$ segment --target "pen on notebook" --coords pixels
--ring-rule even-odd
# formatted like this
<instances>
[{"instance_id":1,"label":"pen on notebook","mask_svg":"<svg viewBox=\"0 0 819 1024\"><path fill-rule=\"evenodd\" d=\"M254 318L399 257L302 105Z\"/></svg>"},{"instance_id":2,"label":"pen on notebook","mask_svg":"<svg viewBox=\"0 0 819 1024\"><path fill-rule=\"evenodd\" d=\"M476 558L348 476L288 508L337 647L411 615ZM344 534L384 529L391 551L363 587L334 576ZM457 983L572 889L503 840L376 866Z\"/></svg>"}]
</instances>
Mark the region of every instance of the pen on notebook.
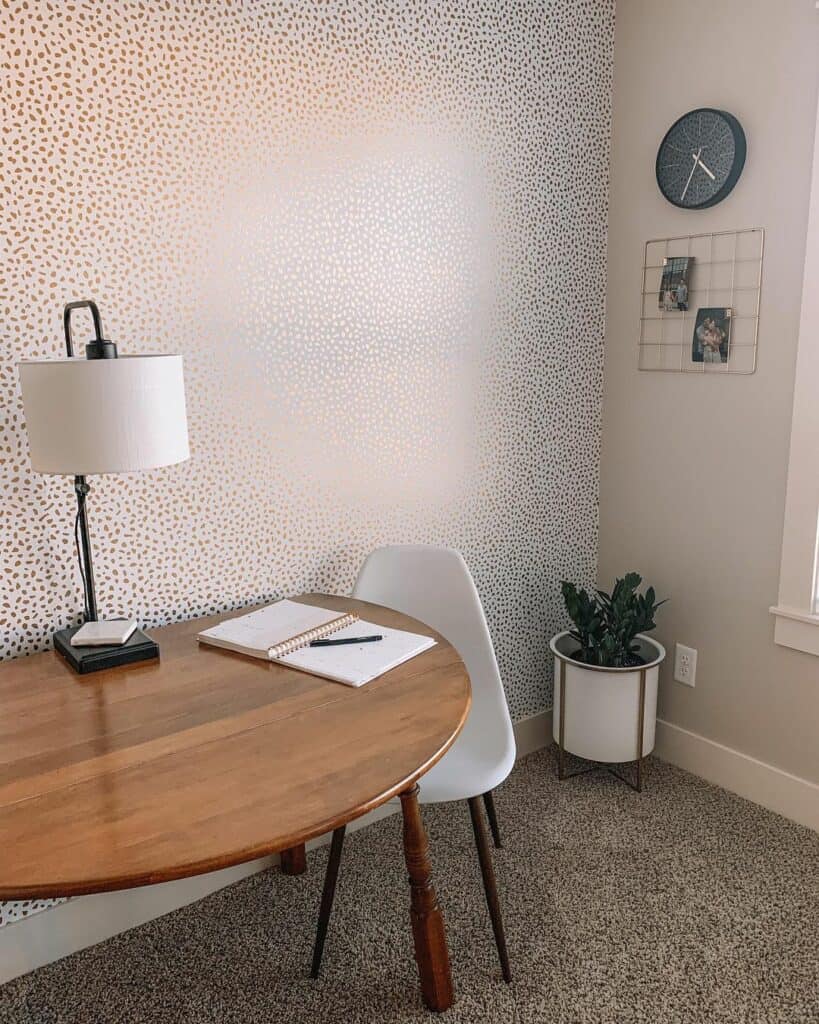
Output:
<instances>
[{"instance_id":1,"label":"pen on notebook","mask_svg":"<svg viewBox=\"0 0 819 1024\"><path fill-rule=\"evenodd\" d=\"M309 647L320 647L340 645L375 642L383 640L383 635L370 635L370 636L339 638L335 639L331 638L321 639L311 641Z\"/></svg>"}]
</instances>

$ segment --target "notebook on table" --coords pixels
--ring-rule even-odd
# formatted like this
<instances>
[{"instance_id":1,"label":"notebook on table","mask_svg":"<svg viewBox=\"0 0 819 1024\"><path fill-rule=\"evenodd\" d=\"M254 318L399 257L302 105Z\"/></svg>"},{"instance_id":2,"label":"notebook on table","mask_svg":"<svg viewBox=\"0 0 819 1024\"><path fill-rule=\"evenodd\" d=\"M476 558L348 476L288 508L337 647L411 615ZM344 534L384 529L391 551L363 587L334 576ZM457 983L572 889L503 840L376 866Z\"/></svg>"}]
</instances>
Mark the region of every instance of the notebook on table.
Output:
<instances>
[{"instance_id":1,"label":"notebook on table","mask_svg":"<svg viewBox=\"0 0 819 1024\"><path fill-rule=\"evenodd\" d=\"M361 686L433 646L436 642L433 638L364 621L354 614L325 609L288 600L282 600L272 605L223 622L199 633L196 637L200 642L275 662L352 686ZM378 634L384 638L379 642L323 647L309 647L311 641L330 637L339 638Z\"/></svg>"}]
</instances>

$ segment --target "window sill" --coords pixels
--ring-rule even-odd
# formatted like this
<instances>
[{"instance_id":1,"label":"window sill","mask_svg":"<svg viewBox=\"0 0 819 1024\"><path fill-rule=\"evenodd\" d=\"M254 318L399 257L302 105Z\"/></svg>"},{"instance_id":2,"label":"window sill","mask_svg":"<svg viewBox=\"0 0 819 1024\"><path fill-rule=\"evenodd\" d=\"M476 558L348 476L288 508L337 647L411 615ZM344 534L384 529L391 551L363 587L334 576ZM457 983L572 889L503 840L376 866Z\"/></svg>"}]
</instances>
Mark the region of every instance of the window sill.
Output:
<instances>
[{"instance_id":1,"label":"window sill","mask_svg":"<svg viewBox=\"0 0 819 1024\"><path fill-rule=\"evenodd\" d=\"M770 608L770 612L775 616L775 628L774 639L777 644L795 649L807 653L819 656L819 616L793 608L782 606L775 606Z\"/></svg>"}]
</instances>

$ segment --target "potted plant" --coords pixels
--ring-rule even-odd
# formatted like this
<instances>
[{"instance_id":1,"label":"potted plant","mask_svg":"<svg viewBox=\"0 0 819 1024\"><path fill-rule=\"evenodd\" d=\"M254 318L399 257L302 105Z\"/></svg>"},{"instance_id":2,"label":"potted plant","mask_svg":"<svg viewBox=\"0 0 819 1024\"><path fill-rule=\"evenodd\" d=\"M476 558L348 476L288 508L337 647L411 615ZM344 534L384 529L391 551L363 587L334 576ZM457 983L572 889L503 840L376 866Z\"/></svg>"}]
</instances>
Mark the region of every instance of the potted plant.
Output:
<instances>
[{"instance_id":1,"label":"potted plant","mask_svg":"<svg viewBox=\"0 0 819 1024\"><path fill-rule=\"evenodd\" d=\"M620 763L638 760L654 748L659 667L666 653L662 645L646 636L646 632L655 628L654 615L662 602L656 603L654 589L650 586L643 595L637 591L643 578L632 571L616 581L611 594L597 589L591 594L567 581L562 582L563 599L574 627L555 636L549 645L555 657L555 693L553 719L553 737L560 744L561 716L563 728L562 745L564 750L588 760L609 763ZM643 723L643 742L639 744L639 724ZM641 688L643 692L642 712L640 706ZM565 709L560 708L565 694Z\"/></svg>"}]
</instances>

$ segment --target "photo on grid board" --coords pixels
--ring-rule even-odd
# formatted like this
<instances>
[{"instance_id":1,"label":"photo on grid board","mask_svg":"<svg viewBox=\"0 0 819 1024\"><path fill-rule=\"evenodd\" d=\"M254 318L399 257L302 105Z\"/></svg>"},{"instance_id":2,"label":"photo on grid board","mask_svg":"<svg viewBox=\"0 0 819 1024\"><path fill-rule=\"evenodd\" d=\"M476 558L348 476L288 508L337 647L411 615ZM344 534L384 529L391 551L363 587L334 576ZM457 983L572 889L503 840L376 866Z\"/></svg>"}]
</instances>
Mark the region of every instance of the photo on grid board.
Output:
<instances>
[{"instance_id":1,"label":"photo on grid board","mask_svg":"<svg viewBox=\"0 0 819 1024\"><path fill-rule=\"evenodd\" d=\"M723 307L697 309L692 346L692 361L704 363L727 363L729 355L732 309Z\"/></svg>"},{"instance_id":2,"label":"photo on grid board","mask_svg":"<svg viewBox=\"0 0 819 1024\"><path fill-rule=\"evenodd\" d=\"M672 311L677 310L684 311L688 310L689 292L689 279L694 257L668 257L664 258L663 271L659 294L659 309L666 311Z\"/></svg>"}]
</instances>

